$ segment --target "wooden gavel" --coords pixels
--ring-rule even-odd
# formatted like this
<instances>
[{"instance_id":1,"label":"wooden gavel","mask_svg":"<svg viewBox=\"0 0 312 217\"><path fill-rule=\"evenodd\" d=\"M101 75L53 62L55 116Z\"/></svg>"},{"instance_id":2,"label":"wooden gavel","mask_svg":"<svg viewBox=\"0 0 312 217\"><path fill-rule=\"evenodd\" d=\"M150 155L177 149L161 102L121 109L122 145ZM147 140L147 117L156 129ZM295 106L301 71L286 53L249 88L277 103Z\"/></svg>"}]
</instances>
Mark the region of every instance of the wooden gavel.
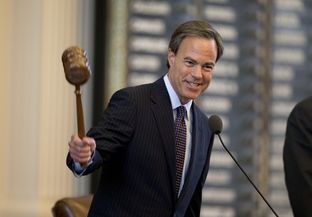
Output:
<instances>
[{"instance_id":1,"label":"wooden gavel","mask_svg":"<svg viewBox=\"0 0 312 217\"><path fill-rule=\"evenodd\" d=\"M82 139L85 135L84 119L81 95L80 85L81 85L87 82L90 76L91 72L86 54L86 53L83 49L79 47L74 46L68 48L63 52L62 59L66 80L73 85L75 85L76 103L77 114L78 136Z\"/></svg>"}]
</instances>

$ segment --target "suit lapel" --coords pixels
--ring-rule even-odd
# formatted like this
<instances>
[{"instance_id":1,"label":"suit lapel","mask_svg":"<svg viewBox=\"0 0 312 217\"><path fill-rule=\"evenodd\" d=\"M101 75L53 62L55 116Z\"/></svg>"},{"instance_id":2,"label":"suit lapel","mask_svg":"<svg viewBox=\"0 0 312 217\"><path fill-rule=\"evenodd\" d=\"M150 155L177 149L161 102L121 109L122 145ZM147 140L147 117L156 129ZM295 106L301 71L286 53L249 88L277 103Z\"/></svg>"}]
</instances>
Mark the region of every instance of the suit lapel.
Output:
<instances>
[{"instance_id":1,"label":"suit lapel","mask_svg":"<svg viewBox=\"0 0 312 217\"><path fill-rule=\"evenodd\" d=\"M208 139L205 139L209 136L203 134L203 124L204 124L200 117L201 117L200 114L199 110L195 104L193 103L192 109L193 111L192 144L191 157L189 166L186 177L185 183L183 187L181 195L179 199L182 199L185 194L187 193L186 190L191 191L195 190L197 184L201 177L206 160L209 144L209 143Z\"/></svg>"},{"instance_id":2,"label":"suit lapel","mask_svg":"<svg viewBox=\"0 0 312 217\"><path fill-rule=\"evenodd\" d=\"M163 142L162 143L167 162L170 180L170 184L172 189L172 194L173 198L171 199L175 200L175 183L176 175L175 156L174 127L174 123L171 103L170 100L169 95L166 88L164 82L162 78L155 82L151 91L151 96L152 106L151 106L157 125L159 131Z\"/></svg>"}]
</instances>

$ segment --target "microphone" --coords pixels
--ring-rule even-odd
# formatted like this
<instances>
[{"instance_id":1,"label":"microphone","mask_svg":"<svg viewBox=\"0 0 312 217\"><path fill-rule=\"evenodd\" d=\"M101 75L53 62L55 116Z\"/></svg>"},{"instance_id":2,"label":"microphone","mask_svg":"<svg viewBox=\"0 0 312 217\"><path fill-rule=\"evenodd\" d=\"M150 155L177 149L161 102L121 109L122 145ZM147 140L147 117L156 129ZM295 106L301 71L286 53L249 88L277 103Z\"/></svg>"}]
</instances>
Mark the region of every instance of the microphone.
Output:
<instances>
[{"instance_id":1,"label":"microphone","mask_svg":"<svg viewBox=\"0 0 312 217\"><path fill-rule=\"evenodd\" d=\"M62 55L62 59L66 80L73 85L75 85L76 103L77 112L78 132L79 137L82 138L85 136L84 122L82 104L81 98L80 85L86 83L90 76L91 72L86 53L81 47L73 46L68 48L64 51Z\"/></svg>"},{"instance_id":2,"label":"microphone","mask_svg":"<svg viewBox=\"0 0 312 217\"><path fill-rule=\"evenodd\" d=\"M249 182L250 182L257 192L262 198L274 214L277 217L279 217L273 208L261 193L254 183L252 181L247 174L234 157L224 144L222 139L220 135L222 131L223 127L222 121L220 117L216 115L211 115L209 118L208 123L210 127L214 134L215 134L218 136L221 143L224 148L236 164L244 175L245 175Z\"/></svg>"}]
</instances>

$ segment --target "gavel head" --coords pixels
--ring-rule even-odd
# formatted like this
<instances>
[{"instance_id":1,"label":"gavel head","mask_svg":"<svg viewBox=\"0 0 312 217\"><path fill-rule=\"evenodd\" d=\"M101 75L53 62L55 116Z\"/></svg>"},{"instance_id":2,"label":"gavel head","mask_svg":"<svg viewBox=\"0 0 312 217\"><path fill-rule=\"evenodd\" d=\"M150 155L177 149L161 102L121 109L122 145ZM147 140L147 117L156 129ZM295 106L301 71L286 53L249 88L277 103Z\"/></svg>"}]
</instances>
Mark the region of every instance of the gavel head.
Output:
<instances>
[{"instance_id":1,"label":"gavel head","mask_svg":"<svg viewBox=\"0 0 312 217\"><path fill-rule=\"evenodd\" d=\"M68 48L63 52L62 59L65 74L66 80L70 83L74 85L81 85L87 82L88 78L89 80L91 70L90 69L87 58L86 53L83 49L79 47L74 46Z\"/></svg>"}]
</instances>

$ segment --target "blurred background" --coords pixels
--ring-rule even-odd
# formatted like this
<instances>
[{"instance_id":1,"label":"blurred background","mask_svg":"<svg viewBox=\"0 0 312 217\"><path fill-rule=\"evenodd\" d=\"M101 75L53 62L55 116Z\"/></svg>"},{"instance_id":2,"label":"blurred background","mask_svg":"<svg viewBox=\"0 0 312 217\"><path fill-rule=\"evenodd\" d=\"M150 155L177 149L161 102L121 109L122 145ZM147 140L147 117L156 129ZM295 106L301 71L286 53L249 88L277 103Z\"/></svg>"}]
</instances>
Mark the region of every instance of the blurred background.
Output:
<instances>
[{"instance_id":1,"label":"blurred background","mask_svg":"<svg viewBox=\"0 0 312 217\"><path fill-rule=\"evenodd\" d=\"M105 107L108 99L114 91L120 88L154 81L166 72L166 55L169 38L176 25L190 19L206 19L223 35L225 52L214 72L212 84L197 102L207 115L217 114L222 117L224 128L222 136L225 143L280 216L292 216L284 180L282 153L287 118L295 103L312 94L311 56L312 52L312 1L305 0L128 0L0 0L0 62L1 68L0 91L0 130L1 134L0 151L0 217L52 217L51 209L55 201L63 197L85 195L93 192L97 184L97 175L76 179L66 166L65 162L70 136L77 131L74 87L66 81L60 56L66 48L73 45L80 46L87 51L92 71L91 79L82 87L86 129L96 123ZM202 217L259 217L274 216L216 139L211 158L211 167L203 193Z\"/></svg>"}]
</instances>

